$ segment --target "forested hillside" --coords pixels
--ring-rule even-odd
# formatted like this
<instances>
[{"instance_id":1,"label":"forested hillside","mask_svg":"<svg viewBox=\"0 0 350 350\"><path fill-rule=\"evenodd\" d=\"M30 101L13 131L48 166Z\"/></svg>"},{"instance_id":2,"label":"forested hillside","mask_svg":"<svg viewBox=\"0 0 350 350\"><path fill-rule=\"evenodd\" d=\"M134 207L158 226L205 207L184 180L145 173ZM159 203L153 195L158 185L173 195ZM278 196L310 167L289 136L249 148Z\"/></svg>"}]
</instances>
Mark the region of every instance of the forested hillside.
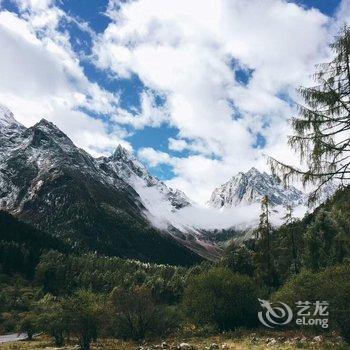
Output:
<instances>
[{"instance_id":1,"label":"forested hillside","mask_svg":"<svg viewBox=\"0 0 350 350\"><path fill-rule=\"evenodd\" d=\"M308 214L301 220L297 220L292 217L286 217L286 224L270 232L270 248L267 252L266 238L257 241L253 239L239 244L234 243L227 249L225 260L228 266L239 273L247 273L260 278L265 282L269 281L270 285L275 288L284 283L288 278L304 269L310 269L314 271L318 271L328 266L343 263L350 255L350 187L339 191L326 202L315 209L312 213ZM256 230L255 235L259 234L261 228ZM269 258L271 263L270 269L268 265Z\"/></svg>"},{"instance_id":2,"label":"forested hillside","mask_svg":"<svg viewBox=\"0 0 350 350\"><path fill-rule=\"evenodd\" d=\"M58 251L67 253L72 250L67 245L57 238L52 236L18 220L6 212L0 211L0 264L2 272L9 275L17 274L21 274L25 277L30 279L33 277L36 267L39 262L41 254L49 250L54 249Z\"/></svg>"}]
</instances>

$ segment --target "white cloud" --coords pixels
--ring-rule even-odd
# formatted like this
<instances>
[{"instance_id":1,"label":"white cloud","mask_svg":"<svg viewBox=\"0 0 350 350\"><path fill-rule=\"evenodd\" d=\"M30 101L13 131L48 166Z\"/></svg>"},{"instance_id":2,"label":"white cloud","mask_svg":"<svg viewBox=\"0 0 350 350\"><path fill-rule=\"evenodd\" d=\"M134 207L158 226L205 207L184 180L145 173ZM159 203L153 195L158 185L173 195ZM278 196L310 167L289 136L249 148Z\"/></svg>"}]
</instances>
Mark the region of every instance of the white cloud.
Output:
<instances>
[{"instance_id":1,"label":"white cloud","mask_svg":"<svg viewBox=\"0 0 350 350\"><path fill-rule=\"evenodd\" d=\"M184 140L179 139L169 138L169 149L172 150L176 151L180 151L180 152L188 148L188 145L186 141Z\"/></svg>"},{"instance_id":2,"label":"white cloud","mask_svg":"<svg viewBox=\"0 0 350 350\"><path fill-rule=\"evenodd\" d=\"M197 0L138 0L125 3L110 1L108 13L113 22L96 40L94 48L96 62L101 68L109 70L118 77L128 77L132 74L137 74L146 87L163 94L166 98L167 116L164 120L179 130L178 139L169 139L169 149L177 151L188 149L199 154L185 158L178 158L150 150L139 152L154 165L162 162L173 165L176 177L168 183L183 190L196 200L202 202L208 199L212 189L240 170L247 170L251 165L266 167L261 150L253 148L258 131L265 136L267 142L263 152L298 162L297 156L290 155L291 151L286 144L286 136L290 131L287 121L295 112L286 98L295 98L295 88L308 82L314 66L326 54L328 18L315 9L307 10L282 0L250 1L209 0L204 2ZM250 69L253 73L247 87L236 81L233 69ZM129 119L131 126L139 122ZM231 66L234 58L237 67Z\"/></svg>"},{"instance_id":3,"label":"white cloud","mask_svg":"<svg viewBox=\"0 0 350 350\"><path fill-rule=\"evenodd\" d=\"M156 102L156 96L152 92L148 91L144 91L140 97L140 111L134 112L119 108L114 111L112 116L112 120L122 125L127 124L131 126L136 129L141 129L146 126L158 127L169 119L169 113L166 106L158 106Z\"/></svg>"},{"instance_id":4,"label":"white cloud","mask_svg":"<svg viewBox=\"0 0 350 350\"><path fill-rule=\"evenodd\" d=\"M160 164L171 164L172 160L168 154L163 152L157 151L152 148L142 148L138 153L138 157L142 160L146 162L152 167L154 167Z\"/></svg>"},{"instance_id":5,"label":"white cloud","mask_svg":"<svg viewBox=\"0 0 350 350\"><path fill-rule=\"evenodd\" d=\"M135 177L130 179L130 182L140 196L143 203L147 210L146 214L152 223L157 227L164 229L168 228L169 224L183 232L190 232L194 233L193 229L203 230L226 229L233 227L237 229L250 229L256 226L258 223L259 214L261 210L259 203L253 203L249 205L240 205L234 208L217 209L201 205L194 203L190 206L174 211L170 203L156 187L147 185L142 179ZM279 206L274 208L270 218L272 225L281 225L286 212L285 208ZM307 208L303 206L299 206L295 208L294 216L300 218L304 216Z\"/></svg>"},{"instance_id":6,"label":"white cloud","mask_svg":"<svg viewBox=\"0 0 350 350\"><path fill-rule=\"evenodd\" d=\"M336 14L334 25L334 32L335 32L345 23L350 24L350 2L347 0L342 0L340 5Z\"/></svg>"},{"instance_id":7,"label":"white cloud","mask_svg":"<svg viewBox=\"0 0 350 350\"><path fill-rule=\"evenodd\" d=\"M12 110L19 121L28 127L43 118L52 121L71 137L76 144L95 155L108 152L120 143L129 146L122 139L124 132L117 126L109 125L101 120L90 117L85 111L95 114L109 114L115 109L118 102L118 95L108 92L87 79L79 63L79 58L70 45L68 32L61 32L56 28L65 15L59 8L50 5L50 1L32 1L19 1L22 12L20 16L6 10L0 11L0 44L1 48L0 63L0 102Z\"/></svg>"},{"instance_id":8,"label":"white cloud","mask_svg":"<svg viewBox=\"0 0 350 350\"><path fill-rule=\"evenodd\" d=\"M213 188L223 183L236 172L248 170L253 165L262 169L267 167L262 152L297 164L298 158L286 144L286 136L292 132L286 120L296 113L288 100L297 98L294 88L309 83L314 64L330 56L327 45L341 22L350 20L350 8L348 0L343 0L335 18L331 20L316 10L307 10L282 0L206 0L137 0L126 2L110 0L107 11L112 21L104 32L97 36L86 23L76 19L65 13L54 0L16 0L20 10L20 15L0 10L0 102L8 106L23 124L30 125L44 117L52 121L70 136L76 144L95 155L108 152L120 142L130 150L130 144L123 140L127 135L124 126L128 125L137 130L146 126L159 127L165 123L179 130L178 136L168 139L169 150L181 152L188 149L192 154L184 159L148 148L140 150L139 155L153 167L163 163L172 165L175 175L168 183L185 191L189 196L202 203L207 200ZM116 77L129 78L136 73L146 87L140 96L141 105L138 110L126 110L120 107L118 93L107 91L87 78L80 64L81 58L70 45L70 33L58 25L68 21L90 34L94 42L93 59L97 66ZM249 83L245 86L235 79L235 71L242 70L253 72ZM265 150L253 147L258 132L266 138ZM161 106L157 102L159 96L166 101Z\"/></svg>"}]
</instances>

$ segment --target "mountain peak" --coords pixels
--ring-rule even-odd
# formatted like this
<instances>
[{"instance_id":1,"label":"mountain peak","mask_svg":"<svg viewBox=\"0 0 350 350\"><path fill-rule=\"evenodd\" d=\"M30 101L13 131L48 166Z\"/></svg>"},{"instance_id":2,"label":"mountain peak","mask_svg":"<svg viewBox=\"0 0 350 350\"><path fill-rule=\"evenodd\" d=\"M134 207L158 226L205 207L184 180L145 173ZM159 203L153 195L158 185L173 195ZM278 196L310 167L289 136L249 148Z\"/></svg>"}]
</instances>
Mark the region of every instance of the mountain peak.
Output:
<instances>
[{"instance_id":1,"label":"mountain peak","mask_svg":"<svg viewBox=\"0 0 350 350\"><path fill-rule=\"evenodd\" d=\"M125 167L131 171L131 172L135 173L139 176L146 176L148 173L146 169L142 163L138 161L138 159L134 156L132 152L129 151L125 148L119 144L113 154L108 158L107 159L109 162L118 163L124 167Z\"/></svg>"},{"instance_id":2,"label":"mountain peak","mask_svg":"<svg viewBox=\"0 0 350 350\"><path fill-rule=\"evenodd\" d=\"M14 126L23 126L18 122L16 120L13 114L8 108L3 105L0 104L0 128L6 128Z\"/></svg>"},{"instance_id":3,"label":"mountain peak","mask_svg":"<svg viewBox=\"0 0 350 350\"><path fill-rule=\"evenodd\" d=\"M231 179L236 179L240 177L250 177L263 176L263 172L262 174L257 168L253 167L246 172L243 172L243 171L236 173L238 174L233 175Z\"/></svg>"},{"instance_id":4,"label":"mountain peak","mask_svg":"<svg viewBox=\"0 0 350 350\"><path fill-rule=\"evenodd\" d=\"M32 127L46 130L50 129L53 130L60 130L56 125L49 121L43 118Z\"/></svg>"},{"instance_id":5,"label":"mountain peak","mask_svg":"<svg viewBox=\"0 0 350 350\"><path fill-rule=\"evenodd\" d=\"M266 172L262 173L253 167L246 173L241 172L234 176L227 182L214 190L209 201L210 206L218 208L225 207L231 208L242 204L246 205L254 203L259 203L264 196L268 196L271 205L293 205L291 206L302 204L305 202L305 195L294 187L292 186L285 188L276 177L268 174Z\"/></svg>"},{"instance_id":6,"label":"mountain peak","mask_svg":"<svg viewBox=\"0 0 350 350\"><path fill-rule=\"evenodd\" d=\"M31 127L27 129L24 135L30 139L30 145L37 147L41 147L55 149L60 149L66 151L72 151L74 152L76 148L70 138L55 125L51 122L45 119L41 119L41 120Z\"/></svg>"},{"instance_id":7,"label":"mountain peak","mask_svg":"<svg viewBox=\"0 0 350 350\"><path fill-rule=\"evenodd\" d=\"M253 167L246 173L251 174L258 174L256 173L261 174L261 172L257 169L254 167Z\"/></svg>"},{"instance_id":8,"label":"mountain peak","mask_svg":"<svg viewBox=\"0 0 350 350\"><path fill-rule=\"evenodd\" d=\"M71 141L66 134L59 129L55 124L43 118L31 128L29 128L35 131L39 131L47 135L49 135L60 140L61 142L65 140L66 141L70 140L69 141L69 143L73 143Z\"/></svg>"},{"instance_id":9,"label":"mountain peak","mask_svg":"<svg viewBox=\"0 0 350 350\"><path fill-rule=\"evenodd\" d=\"M170 203L172 209L179 209L190 205L191 203L189 199L182 191L173 189L169 187L160 180L150 174L145 166L129 151L120 145L119 144L114 153L109 157L101 160L112 169L122 179L133 187L139 193L140 197L144 199L145 206L154 208L158 198L162 202L166 202ZM145 197L152 192L152 201ZM156 211L153 216L157 216Z\"/></svg>"},{"instance_id":10,"label":"mountain peak","mask_svg":"<svg viewBox=\"0 0 350 350\"><path fill-rule=\"evenodd\" d=\"M113 159L119 160L120 159L135 159L135 158L132 153L125 148L121 145L119 144L115 150L111 157Z\"/></svg>"}]
</instances>

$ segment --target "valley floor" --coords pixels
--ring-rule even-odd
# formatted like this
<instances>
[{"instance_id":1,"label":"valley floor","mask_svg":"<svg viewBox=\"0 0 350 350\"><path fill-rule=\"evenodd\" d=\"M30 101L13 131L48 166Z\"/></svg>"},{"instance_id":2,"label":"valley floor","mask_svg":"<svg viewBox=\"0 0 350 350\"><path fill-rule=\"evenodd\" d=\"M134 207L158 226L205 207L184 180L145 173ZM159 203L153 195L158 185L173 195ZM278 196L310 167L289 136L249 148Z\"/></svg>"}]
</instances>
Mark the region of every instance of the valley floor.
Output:
<instances>
[{"instance_id":1,"label":"valley floor","mask_svg":"<svg viewBox=\"0 0 350 350\"><path fill-rule=\"evenodd\" d=\"M336 336L306 335L299 333L292 332L288 333L277 332L265 333L257 333L243 334L232 336L224 335L205 337L169 338L164 342L151 342L142 344L133 342L126 342L114 340L101 340L91 346L91 350L145 350L166 349L173 350L177 349L186 350L190 349L197 350L251 350L249 349L258 350L268 349L283 350L306 349L328 350L332 349L339 350L343 350L350 349L350 347L344 343ZM42 349L49 350L77 350L79 347L74 344L59 348L55 347L51 340L45 337L42 337L33 341L23 341L1 344L1 350L38 350ZM189 348L184 344L180 347L181 343L188 343L191 347Z\"/></svg>"}]
</instances>

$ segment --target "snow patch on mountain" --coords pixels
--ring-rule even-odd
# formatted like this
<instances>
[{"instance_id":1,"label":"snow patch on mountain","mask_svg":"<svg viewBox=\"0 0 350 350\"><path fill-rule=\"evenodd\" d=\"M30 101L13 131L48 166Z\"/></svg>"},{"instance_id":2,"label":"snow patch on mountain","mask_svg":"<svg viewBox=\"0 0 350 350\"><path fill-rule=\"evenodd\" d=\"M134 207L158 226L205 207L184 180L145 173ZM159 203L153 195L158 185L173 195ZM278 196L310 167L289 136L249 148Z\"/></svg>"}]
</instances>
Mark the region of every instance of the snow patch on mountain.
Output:
<instances>
[{"instance_id":1,"label":"snow patch on mountain","mask_svg":"<svg viewBox=\"0 0 350 350\"><path fill-rule=\"evenodd\" d=\"M212 208L232 208L241 205L248 205L254 203L260 203L264 196L268 196L270 205L275 206L296 206L306 204L306 195L302 192L293 186L286 187L275 177L264 172L260 173L256 168L252 168L246 173L241 172L234 176L227 182L214 190L208 203Z\"/></svg>"},{"instance_id":2,"label":"snow patch on mountain","mask_svg":"<svg viewBox=\"0 0 350 350\"><path fill-rule=\"evenodd\" d=\"M4 128L8 128L10 126L16 124L18 125L19 123L15 120L12 112L6 107L0 104L0 129Z\"/></svg>"},{"instance_id":3,"label":"snow patch on mountain","mask_svg":"<svg viewBox=\"0 0 350 350\"><path fill-rule=\"evenodd\" d=\"M165 185L162 181L151 175L143 164L130 152L121 146L119 145L113 154L109 157L103 157L98 159L102 167L114 172L123 180L133 187L139 195L145 206L154 216L158 216L163 213L173 212L177 210L191 205L191 201L182 191L173 189Z\"/></svg>"},{"instance_id":4,"label":"snow patch on mountain","mask_svg":"<svg viewBox=\"0 0 350 350\"><path fill-rule=\"evenodd\" d=\"M61 168L69 167L91 177L100 182L125 190L140 209L140 215L145 216L152 225L174 236L186 239L202 240L201 244L206 245L201 231L232 228L245 229L256 225L259 217L261 198L267 195L273 208L271 219L276 225L280 224L287 204L294 206L299 218L306 212L306 195L292 186L286 188L275 178L254 168L246 173L239 173L223 185L214 190L208 206L202 206L191 201L183 192L169 187L163 182L150 174L145 166L130 152L120 145L110 157L94 158L84 151L76 147L70 139L53 124L43 119L32 127L27 129L15 120L12 113L6 107L0 106L0 143L0 207L10 210L20 210L25 203L35 197L45 182L47 176L56 176ZM22 174L15 174L17 161L19 165L25 162L25 167L29 172L30 183ZM335 188L329 188L324 195L327 199L330 193L334 193Z\"/></svg>"}]
</instances>

